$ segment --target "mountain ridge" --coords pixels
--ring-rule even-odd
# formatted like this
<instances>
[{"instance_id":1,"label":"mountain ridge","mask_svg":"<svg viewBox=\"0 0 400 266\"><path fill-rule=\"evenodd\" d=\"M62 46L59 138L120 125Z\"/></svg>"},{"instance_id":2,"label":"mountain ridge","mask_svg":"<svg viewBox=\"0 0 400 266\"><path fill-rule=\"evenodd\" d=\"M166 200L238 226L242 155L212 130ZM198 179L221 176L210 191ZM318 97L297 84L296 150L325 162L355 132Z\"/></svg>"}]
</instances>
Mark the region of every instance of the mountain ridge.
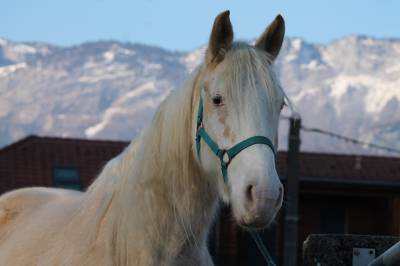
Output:
<instances>
[{"instance_id":1,"label":"mountain ridge","mask_svg":"<svg viewBox=\"0 0 400 266\"><path fill-rule=\"evenodd\" d=\"M13 42L0 37L0 123L7 126L0 127L0 146L4 145L30 134L131 140L151 118L157 106L171 90L178 88L204 56L205 47L200 47L189 52L170 51L159 47L127 42L104 41L88 42L78 45L62 47L32 42L27 43ZM400 147L400 72L400 39L351 35L323 45L306 42L300 38L286 38L280 55L275 63L278 75L286 92L302 115L304 124L329 130L365 141ZM315 134L303 133L302 150L348 153L380 153ZM287 125L283 122L280 131L280 147L285 149Z\"/></svg>"}]
</instances>

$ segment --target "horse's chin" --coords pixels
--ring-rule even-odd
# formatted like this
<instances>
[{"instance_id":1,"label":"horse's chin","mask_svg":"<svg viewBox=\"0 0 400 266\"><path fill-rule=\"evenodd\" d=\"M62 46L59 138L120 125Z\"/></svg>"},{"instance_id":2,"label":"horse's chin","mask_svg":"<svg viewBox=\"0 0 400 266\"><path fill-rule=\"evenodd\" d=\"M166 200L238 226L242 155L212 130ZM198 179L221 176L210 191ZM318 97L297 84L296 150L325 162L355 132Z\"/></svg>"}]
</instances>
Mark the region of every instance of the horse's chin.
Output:
<instances>
[{"instance_id":1,"label":"horse's chin","mask_svg":"<svg viewBox=\"0 0 400 266\"><path fill-rule=\"evenodd\" d=\"M237 220L237 224L243 229L249 231L256 231L265 229L269 227L274 221L275 217L271 217L273 218L267 219L254 220L251 222L246 222L242 220Z\"/></svg>"}]
</instances>

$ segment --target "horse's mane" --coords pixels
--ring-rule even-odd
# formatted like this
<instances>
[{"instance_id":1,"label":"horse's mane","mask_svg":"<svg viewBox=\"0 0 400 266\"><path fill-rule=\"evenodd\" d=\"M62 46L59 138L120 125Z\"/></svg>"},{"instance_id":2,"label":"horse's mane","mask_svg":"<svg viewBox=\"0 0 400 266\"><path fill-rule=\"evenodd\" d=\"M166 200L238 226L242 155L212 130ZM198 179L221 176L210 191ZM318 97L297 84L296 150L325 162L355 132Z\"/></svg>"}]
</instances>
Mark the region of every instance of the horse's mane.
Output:
<instances>
[{"instance_id":1,"label":"horse's mane","mask_svg":"<svg viewBox=\"0 0 400 266\"><path fill-rule=\"evenodd\" d=\"M130 143L130 145L119 156L108 162L100 175L87 190L89 194L94 194L98 187L102 187L106 184L115 183L110 180L106 181L101 179L114 179L109 176L113 176L119 180L120 185L125 185L127 181L123 181L120 179L128 179L133 181L142 176L154 178L158 182L172 184L174 180L165 180L164 176L170 174L174 178L179 179L179 183L186 188L190 182L188 179L196 169L193 164L192 141L192 135L190 131L192 127L193 104L192 103L194 90L193 85L198 74L198 70L196 70L182 88L174 91L160 104L148 126L144 128L140 135Z\"/></svg>"},{"instance_id":2,"label":"horse's mane","mask_svg":"<svg viewBox=\"0 0 400 266\"><path fill-rule=\"evenodd\" d=\"M195 82L199 73L199 68L191 76L181 89L173 91L159 107L150 123L134 141L118 156L107 163L101 173L88 188L80 209L77 213L77 219L83 228L91 228L85 234L89 243L98 236L100 226L104 225L103 221L107 215L112 216L112 222L108 222L110 233L115 234L113 227L118 225L120 229L131 224L129 221L121 222L121 220L129 220L127 212L142 212L134 206L133 198L139 194L146 200L146 188L150 186L157 191L150 196L158 198L153 200L167 202L174 208L179 205L180 209L162 209L156 210L146 209L146 214L157 211L157 217L164 211L166 217L172 213L187 231L187 238L191 238L193 234L183 216L183 212L190 213L193 206L200 203L182 199L190 199L189 194L193 194L193 189L201 190L200 186L207 186L207 182L199 176L200 172L193 157L192 134L193 94L196 93ZM160 243L162 232L157 232L158 228L154 228L155 237ZM107 214L111 208L113 214ZM87 223L87 226L82 226L82 223ZM119 253L116 249L113 253Z\"/></svg>"}]
</instances>

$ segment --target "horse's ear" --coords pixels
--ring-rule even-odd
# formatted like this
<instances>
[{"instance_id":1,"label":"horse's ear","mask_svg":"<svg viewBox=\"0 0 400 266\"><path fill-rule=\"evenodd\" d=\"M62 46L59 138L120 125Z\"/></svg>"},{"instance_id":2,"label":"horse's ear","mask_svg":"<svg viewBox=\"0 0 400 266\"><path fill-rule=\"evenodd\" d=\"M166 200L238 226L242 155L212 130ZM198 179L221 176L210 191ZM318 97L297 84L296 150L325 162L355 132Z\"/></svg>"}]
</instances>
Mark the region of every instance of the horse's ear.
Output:
<instances>
[{"instance_id":1,"label":"horse's ear","mask_svg":"<svg viewBox=\"0 0 400 266\"><path fill-rule=\"evenodd\" d=\"M265 51L271 55L273 60L277 57L281 48L283 42L285 31L285 23L283 17L279 14L274 20L267 28L258 40L257 40L255 45L256 47Z\"/></svg>"},{"instance_id":2,"label":"horse's ear","mask_svg":"<svg viewBox=\"0 0 400 266\"><path fill-rule=\"evenodd\" d=\"M217 63L221 62L224 58L226 53L231 47L233 39L233 31L229 16L230 14L229 9L219 14L215 19L212 30L206 55L206 60L207 64L210 63Z\"/></svg>"}]
</instances>

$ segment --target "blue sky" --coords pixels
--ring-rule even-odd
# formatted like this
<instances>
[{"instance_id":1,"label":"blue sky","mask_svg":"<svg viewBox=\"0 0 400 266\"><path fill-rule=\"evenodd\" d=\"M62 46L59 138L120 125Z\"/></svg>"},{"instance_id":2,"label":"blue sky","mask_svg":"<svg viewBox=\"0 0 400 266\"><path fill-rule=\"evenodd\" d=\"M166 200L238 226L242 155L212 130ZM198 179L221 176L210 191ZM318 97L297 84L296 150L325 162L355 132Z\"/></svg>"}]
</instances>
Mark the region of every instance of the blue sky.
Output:
<instances>
[{"instance_id":1,"label":"blue sky","mask_svg":"<svg viewBox=\"0 0 400 266\"><path fill-rule=\"evenodd\" d=\"M226 9L230 10L236 38L249 39L257 37L277 14L281 13L285 17L287 28L287 35L301 37L308 41L321 43L325 43L350 34L358 34L385 38L389 37L400 38L400 1L395 0L263 0L246 1L242 0L203 0L199 1L169 0L70 0L66 1L56 0L0 0L0 36L17 41L42 41L60 45L71 45L86 41L105 40L115 40L137 42L155 45L174 50L189 50L206 43L215 14Z\"/></svg>"}]
</instances>

